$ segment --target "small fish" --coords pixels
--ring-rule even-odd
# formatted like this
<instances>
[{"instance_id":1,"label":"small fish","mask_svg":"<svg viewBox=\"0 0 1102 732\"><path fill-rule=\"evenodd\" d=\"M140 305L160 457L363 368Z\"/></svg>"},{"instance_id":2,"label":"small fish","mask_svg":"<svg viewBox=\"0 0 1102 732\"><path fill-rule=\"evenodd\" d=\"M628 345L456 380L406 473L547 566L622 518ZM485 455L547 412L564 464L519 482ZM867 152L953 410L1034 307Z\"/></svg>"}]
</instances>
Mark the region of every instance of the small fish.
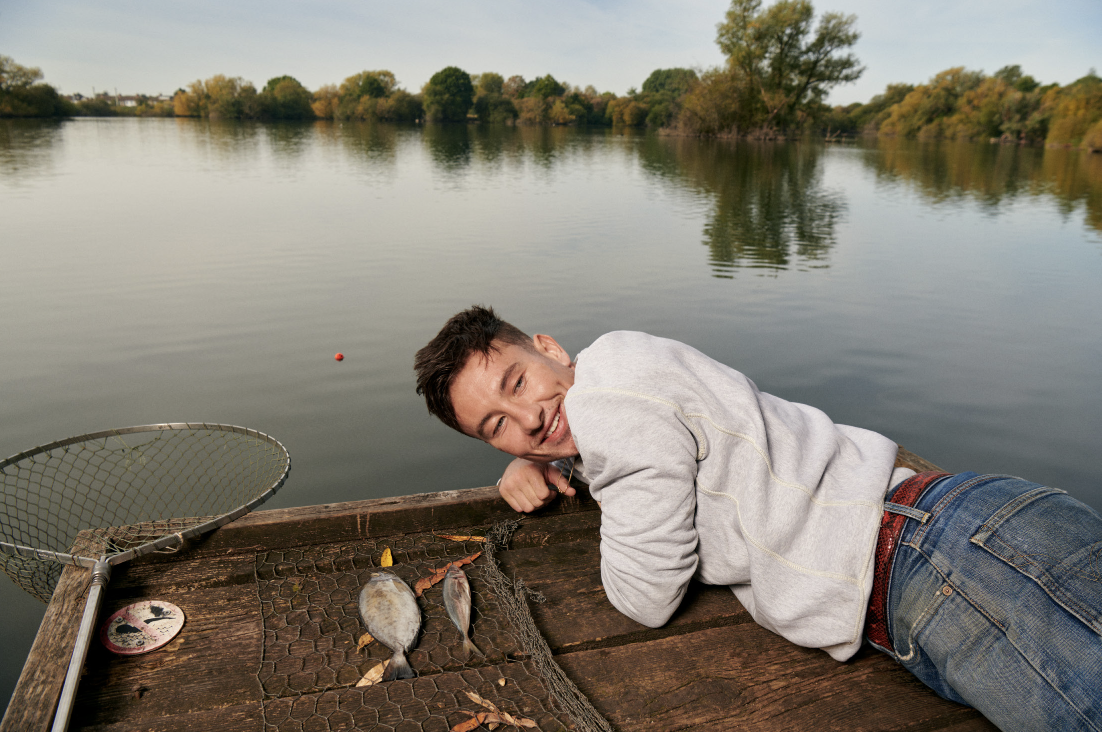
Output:
<instances>
[{"instance_id":1,"label":"small fish","mask_svg":"<svg viewBox=\"0 0 1102 732\"><path fill-rule=\"evenodd\" d=\"M471 596L469 584L465 572L455 564L451 564L447 570L443 585L443 595L445 607L450 618L463 636L463 649L466 654L462 661L469 659L472 652L483 657L482 652L476 647L470 639L468 633L471 609Z\"/></svg>"},{"instance_id":2,"label":"small fish","mask_svg":"<svg viewBox=\"0 0 1102 732\"><path fill-rule=\"evenodd\" d=\"M360 613L370 634L394 652L381 681L412 678L416 675L409 665L406 655L416 639L421 623L421 613L412 590L404 581L389 571L371 572L369 580L360 593L359 603Z\"/></svg>"}]
</instances>

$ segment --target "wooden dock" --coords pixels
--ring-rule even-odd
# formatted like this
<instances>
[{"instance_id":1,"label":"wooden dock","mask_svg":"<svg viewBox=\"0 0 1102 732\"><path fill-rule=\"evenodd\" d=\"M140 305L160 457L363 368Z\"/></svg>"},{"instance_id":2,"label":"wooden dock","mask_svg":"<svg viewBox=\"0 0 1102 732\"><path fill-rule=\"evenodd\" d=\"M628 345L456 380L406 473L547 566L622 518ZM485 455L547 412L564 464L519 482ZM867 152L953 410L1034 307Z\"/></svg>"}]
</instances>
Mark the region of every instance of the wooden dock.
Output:
<instances>
[{"instance_id":1,"label":"wooden dock","mask_svg":"<svg viewBox=\"0 0 1102 732\"><path fill-rule=\"evenodd\" d=\"M356 649L360 626L355 602L362 579L390 548L396 573L408 580L482 548L479 542L446 539L438 535L484 535L493 524L517 517L491 487L366 501L255 512L223 528L181 553L140 560L118 567L110 583L100 620L133 601L155 599L177 604L188 617L182 632L168 645L147 655L117 657L93 640L70 729L115 732L189 730L258 731L331 729L446 730L484 709L463 692L472 691L507 712L533 720L543 731L570 728L572 719L552 701L538 667L503 614L504 601L486 588L484 556L467 567L475 600L472 637L488 657L464 662L455 657L459 637L440 607L440 586L426 591L422 602L423 630L410 660L419 678L356 688L361 675L391 654L377 643ZM891 660L867 647L848 663L836 663L823 652L795 646L755 624L727 588L695 585L670 623L660 629L647 629L617 612L606 599L600 581L599 507L582 491L522 520L507 548L495 554L502 571L546 598L528 607L557 664L616 730L995 730L975 711L939 698ZM48 730L87 591L88 571L65 569L0 728L0 732ZM904 450L898 462L921 470L934 466Z\"/></svg>"}]
</instances>

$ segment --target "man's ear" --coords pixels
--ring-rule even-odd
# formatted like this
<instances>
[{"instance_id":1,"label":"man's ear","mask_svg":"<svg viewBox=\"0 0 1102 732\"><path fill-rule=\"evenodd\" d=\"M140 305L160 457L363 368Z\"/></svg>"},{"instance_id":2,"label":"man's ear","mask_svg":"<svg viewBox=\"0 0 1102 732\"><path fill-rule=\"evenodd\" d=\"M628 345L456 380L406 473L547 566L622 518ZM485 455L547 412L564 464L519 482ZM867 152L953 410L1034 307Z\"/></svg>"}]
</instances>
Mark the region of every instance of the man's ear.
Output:
<instances>
[{"instance_id":1,"label":"man's ear","mask_svg":"<svg viewBox=\"0 0 1102 732\"><path fill-rule=\"evenodd\" d=\"M557 342L553 337L545 334L537 334L533 336L533 343L537 352L565 366L571 365L571 360L568 354Z\"/></svg>"}]
</instances>

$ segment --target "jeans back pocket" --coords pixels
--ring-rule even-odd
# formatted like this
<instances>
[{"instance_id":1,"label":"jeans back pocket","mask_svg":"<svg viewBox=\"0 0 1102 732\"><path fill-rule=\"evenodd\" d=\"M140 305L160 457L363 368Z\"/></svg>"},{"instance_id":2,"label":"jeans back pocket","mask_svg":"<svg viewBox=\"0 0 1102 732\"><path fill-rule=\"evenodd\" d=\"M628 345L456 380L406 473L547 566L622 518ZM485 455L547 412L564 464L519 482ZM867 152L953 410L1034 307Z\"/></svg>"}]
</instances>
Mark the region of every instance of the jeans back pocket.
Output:
<instances>
[{"instance_id":1,"label":"jeans back pocket","mask_svg":"<svg viewBox=\"0 0 1102 732\"><path fill-rule=\"evenodd\" d=\"M1032 580L1054 601L1098 634L1102 636L1102 519L1091 509L1057 488L1039 487L1015 497L1001 508L985 522L970 540Z\"/></svg>"}]
</instances>

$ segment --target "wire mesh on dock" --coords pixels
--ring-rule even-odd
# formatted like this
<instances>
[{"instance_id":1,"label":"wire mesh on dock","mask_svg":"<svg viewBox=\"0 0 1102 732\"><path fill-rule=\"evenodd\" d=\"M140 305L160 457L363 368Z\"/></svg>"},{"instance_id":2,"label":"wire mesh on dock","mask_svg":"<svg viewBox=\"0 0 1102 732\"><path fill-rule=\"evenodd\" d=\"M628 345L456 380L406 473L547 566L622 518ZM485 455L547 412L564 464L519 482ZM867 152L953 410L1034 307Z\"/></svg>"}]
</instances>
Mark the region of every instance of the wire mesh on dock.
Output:
<instances>
[{"instance_id":1,"label":"wire mesh on dock","mask_svg":"<svg viewBox=\"0 0 1102 732\"><path fill-rule=\"evenodd\" d=\"M545 678L551 654L542 643L543 658L533 658L532 637L539 633L516 614L517 596L501 597L503 576L486 552L465 567L472 594L471 639L486 656L462 660L462 636L449 619L443 603L441 583L428 588L418 600L422 616L421 631L407 657L418 678L355 687L367 671L390 658L392 651L376 641L358 651L357 640L365 631L358 609L358 594L388 548L394 560L390 570L411 586L453 561L487 549L486 542L448 540L432 533L360 542L270 551L257 556L256 572L264 631L262 658L258 677L263 693L264 732L305 732L315 730L378 730L443 732L487 709L468 696L471 691L508 714L533 720L541 730L608 729L607 723L594 726L576 718L575 704L562 702L558 680Z\"/></svg>"}]
</instances>

